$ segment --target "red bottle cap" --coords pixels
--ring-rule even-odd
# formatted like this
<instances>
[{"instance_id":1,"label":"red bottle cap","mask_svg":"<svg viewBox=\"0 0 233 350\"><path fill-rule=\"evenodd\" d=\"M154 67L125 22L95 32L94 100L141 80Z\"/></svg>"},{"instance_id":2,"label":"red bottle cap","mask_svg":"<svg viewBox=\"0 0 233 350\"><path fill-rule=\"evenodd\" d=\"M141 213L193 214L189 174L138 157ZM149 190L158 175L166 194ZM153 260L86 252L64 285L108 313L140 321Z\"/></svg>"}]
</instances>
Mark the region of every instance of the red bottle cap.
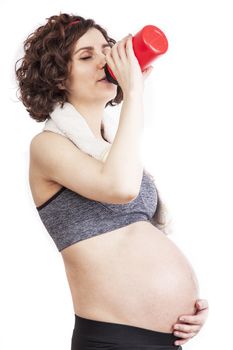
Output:
<instances>
[{"instance_id":1,"label":"red bottle cap","mask_svg":"<svg viewBox=\"0 0 233 350\"><path fill-rule=\"evenodd\" d=\"M168 48L168 41L164 33L160 29L155 26L151 25L147 25L140 30L132 39L133 47L135 55L136 56L141 67L142 71L153 61L160 55L165 53Z\"/></svg>"}]
</instances>

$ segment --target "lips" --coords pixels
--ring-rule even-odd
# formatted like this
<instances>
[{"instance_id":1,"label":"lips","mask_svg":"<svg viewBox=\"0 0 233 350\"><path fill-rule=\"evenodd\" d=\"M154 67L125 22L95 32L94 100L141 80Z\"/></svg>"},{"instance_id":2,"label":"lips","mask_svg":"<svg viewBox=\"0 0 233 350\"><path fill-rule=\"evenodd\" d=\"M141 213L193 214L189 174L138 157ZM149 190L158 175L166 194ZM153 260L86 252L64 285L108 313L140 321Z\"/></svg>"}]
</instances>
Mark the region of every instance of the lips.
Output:
<instances>
[{"instance_id":1,"label":"lips","mask_svg":"<svg viewBox=\"0 0 233 350\"><path fill-rule=\"evenodd\" d=\"M99 81L106 80L106 76L101 79L97 81Z\"/></svg>"}]
</instances>

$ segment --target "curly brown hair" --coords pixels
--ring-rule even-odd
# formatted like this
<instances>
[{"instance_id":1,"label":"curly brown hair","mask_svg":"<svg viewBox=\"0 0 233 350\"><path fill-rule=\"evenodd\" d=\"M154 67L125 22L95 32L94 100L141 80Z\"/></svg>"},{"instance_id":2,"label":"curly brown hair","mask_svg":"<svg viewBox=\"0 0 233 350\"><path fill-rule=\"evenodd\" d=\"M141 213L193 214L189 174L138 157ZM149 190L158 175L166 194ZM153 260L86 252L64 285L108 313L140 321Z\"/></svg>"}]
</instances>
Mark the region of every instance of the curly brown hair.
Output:
<instances>
[{"instance_id":1,"label":"curly brown hair","mask_svg":"<svg viewBox=\"0 0 233 350\"><path fill-rule=\"evenodd\" d=\"M16 61L15 68L15 72L21 94L19 99L25 106L30 116L38 122L42 122L49 118L49 114L53 111L54 107L57 102L63 104L68 101L68 93L67 89L59 89L62 84L65 88L65 83L69 76L69 64L72 58L77 40L91 28L96 28L101 32L108 43L112 46L117 42L114 39L109 37L106 30L99 25L92 19L85 19L79 16L65 14L55 15L50 17L45 25L41 26L28 36L24 43L25 56ZM123 100L123 92L118 84L116 97L108 102L105 107L118 105ZM17 63L23 59L21 66L17 69ZM67 25L70 23L79 20L78 24L72 25Z\"/></svg>"},{"instance_id":2,"label":"curly brown hair","mask_svg":"<svg viewBox=\"0 0 233 350\"><path fill-rule=\"evenodd\" d=\"M39 27L32 33L27 38L24 42L24 56L15 62L15 68L16 79L19 85L20 95L18 98L24 105L30 116L38 122L42 122L49 118L49 115L53 110L57 101L62 105L68 101L68 92L66 88L65 83L69 76L69 63L71 62L77 40L91 28L96 28L101 32L108 43L112 46L117 42L113 38L109 37L106 30L92 19L87 19L71 14L61 13L58 15L54 15L48 18L46 24ZM166 208L162 202L158 190L157 191L158 195L156 212L152 218L151 223L166 234L169 234L169 230L166 230L167 224L165 218ZM105 107L109 106L115 106L123 100L123 92L118 84L116 97L108 102ZM17 63L22 60L21 66L17 69ZM80 21L74 25L68 25L75 21ZM61 89L62 84L65 88Z\"/></svg>"}]
</instances>

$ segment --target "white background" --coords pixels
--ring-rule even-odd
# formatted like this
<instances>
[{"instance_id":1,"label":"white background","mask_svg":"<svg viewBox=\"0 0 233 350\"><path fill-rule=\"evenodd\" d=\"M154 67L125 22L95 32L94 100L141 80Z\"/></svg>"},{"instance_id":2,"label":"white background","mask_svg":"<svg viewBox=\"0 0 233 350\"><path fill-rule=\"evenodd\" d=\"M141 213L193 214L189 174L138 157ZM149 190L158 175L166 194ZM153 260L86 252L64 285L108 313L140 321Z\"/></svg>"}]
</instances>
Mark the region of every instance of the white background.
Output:
<instances>
[{"instance_id":1,"label":"white background","mask_svg":"<svg viewBox=\"0 0 233 350\"><path fill-rule=\"evenodd\" d=\"M0 93L2 106L1 119L1 243L0 266L0 349L5 350L21 349L26 350L69 350L74 320L71 297L61 257L39 218L32 199L28 182L28 154L30 139L41 130L44 124L31 119L22 103L17 101L16 93L17 87L14 75L14 63L23 56L22 45L27 36L39 26L45 24L47 18L60 12L71 13L94 19L108 30L109 35L119 40L129 33L134 34L145 25L152 24L162 29L168 38L169 46L167 53L153 63L154 69L145 86L145 124L143 150L145 164L155 177L158 188L172 216L174 229L170 237L189 259L198 277L200 285L200 297L207 299L210 306L209 318L199 334L182 347L187 350L220 349L231 349L232 327L232 265L232 235L233 231L232 218L233 179L232 164L232 113L233 57L232 42L233 24L229 1L198 0L192 1L182 0L129 2L91 1L60 1L43 3L22 0L18 2L1 2L1 82ZM112 113L118 113L119 109L111 108Z\"/></svg>"}]
</instances>

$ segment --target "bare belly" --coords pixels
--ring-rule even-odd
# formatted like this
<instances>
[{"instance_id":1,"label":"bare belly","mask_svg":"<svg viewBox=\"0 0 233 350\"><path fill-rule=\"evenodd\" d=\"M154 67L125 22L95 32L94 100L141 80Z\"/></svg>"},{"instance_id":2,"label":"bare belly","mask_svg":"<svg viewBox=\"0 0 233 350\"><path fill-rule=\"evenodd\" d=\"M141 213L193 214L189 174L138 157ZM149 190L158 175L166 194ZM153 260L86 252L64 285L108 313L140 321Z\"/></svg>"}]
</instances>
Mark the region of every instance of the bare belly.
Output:
<instances>
[{"instance_id":1,"label":"bare belly","mask_svg":"<svg viewBox=\"0 0 233 350\"><path fill-rule=\"evenodd\" d=\"M64 260L66 272L71 292L75 313L82 317L102 321L126 324L163 332L173 332L172 326L177 322L179 316L183 314L191 314L195 313L194 303L199 296L198 282L191 266L183 254L171 240L149 222L141 221L116 230L81 241L65 249L61 252Z\"/></svg>"}]
</instances>

